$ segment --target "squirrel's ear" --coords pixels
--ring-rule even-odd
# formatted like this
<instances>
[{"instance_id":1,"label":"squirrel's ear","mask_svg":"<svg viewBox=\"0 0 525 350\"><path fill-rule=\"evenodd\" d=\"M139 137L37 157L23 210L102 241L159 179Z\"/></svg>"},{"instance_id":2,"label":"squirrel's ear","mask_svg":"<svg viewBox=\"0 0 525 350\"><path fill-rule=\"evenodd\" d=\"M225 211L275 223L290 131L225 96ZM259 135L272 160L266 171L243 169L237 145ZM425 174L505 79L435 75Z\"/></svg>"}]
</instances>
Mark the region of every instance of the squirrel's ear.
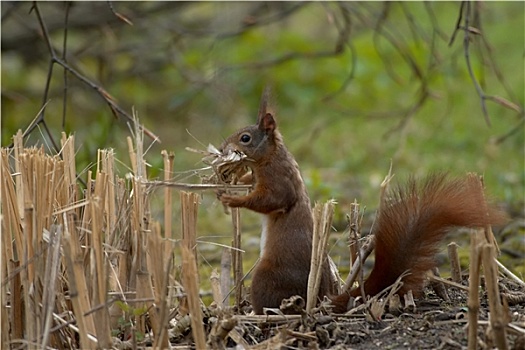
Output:
<instances>
[{"instance_id":1,"label":"squirrel's ear","mask_svg":"<svg viewBox=\"0 0 525 350\"><path fill-rule=\"evenodd\" d=\"M270 113L266 113L263 117L259 119L258 128L262 131L268 134L272 132L276 129L276 122L272 114Z\"/></svg>"},{"instance_id":2,"label":"squirrel's ear","mask_svg":"<svg viewBox=\"0 0 525 350\"><path fill-rule=\"evenodd\" d=\"M272 114L267 111L269 97L270 95L270 88L267 86L264 90L261 99L258 114L257 124L259 129L260 130L267 134L271 133L277 128L276 122Z\"/></svg>"}]
</instances>

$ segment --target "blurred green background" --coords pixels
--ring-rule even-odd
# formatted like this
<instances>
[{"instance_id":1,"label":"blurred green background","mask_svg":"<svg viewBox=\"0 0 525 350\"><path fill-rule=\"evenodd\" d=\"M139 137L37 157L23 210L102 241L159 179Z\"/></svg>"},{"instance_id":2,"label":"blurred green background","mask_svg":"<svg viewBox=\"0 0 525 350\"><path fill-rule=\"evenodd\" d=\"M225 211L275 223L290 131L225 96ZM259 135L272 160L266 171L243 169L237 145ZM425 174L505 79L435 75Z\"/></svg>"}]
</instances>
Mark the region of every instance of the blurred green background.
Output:
<instances>
[{"instance_id":1,"label":"blurred green background","mask_svg":"<svg viewBox=\"0 0 525 350\"><path fill-rule=\"evenodd\" d=\"M128 115L134 107L142 123L161 139L159 144L146 137L149 178L159 178L162 173L161 149L175 152L175 169L178 181L197 182L185 172L202 166L199 155L185 151L185 147L202 148L209 143L216 145L237 129L254 122L263 86L272 85L277 119L286 143L299 162L313 202L335 198L339 203L334 225L338 232L332 239L334 254L347 260L343 232L350 203L357 199L372 215L378 202L379 186L392 163L396 179L405 180L410 173L421 177L430 171L446 170L458 175L473 171L484 175L488 193L519 221L512 233L514 258L523 259L524 158L524 2L493 2L471 3L464 9L461 25L470 25L469 53L473 74L486 95L499 97L502 102L486 101L489 126L483 113L480 99L465 62L464 31L459 29L454 42L449 45L462 6L460 2L342 2L267 2L68 2L37 3L57 56L64 59L92 83L103 88ZM42 106L51 57L35 11L29 2L2 2L2 147L8 146L15 131L27 128ZM66 84L62 67L54 65L44 118L53 138L59 140L61 130L76 134L78 169L93 168L98 148L115 148L123 177L129 162L125 136L131 135L125 118L116 116L95 90L68 73ZM230 220L211 192L204 195L198 226L203 241L229 243ZM254 258L258 253L258 217L243 211L246 256ZM41 125L25 138L28 145L42 144L51 149L49 137ZM204 261L215 261L218 248L204 243L199 246ZM162 208L161 192L152 200ZM247 258L246 271L254 260ZM163 219L159 208L155 218Z\"/></svg>"}]
</instances>

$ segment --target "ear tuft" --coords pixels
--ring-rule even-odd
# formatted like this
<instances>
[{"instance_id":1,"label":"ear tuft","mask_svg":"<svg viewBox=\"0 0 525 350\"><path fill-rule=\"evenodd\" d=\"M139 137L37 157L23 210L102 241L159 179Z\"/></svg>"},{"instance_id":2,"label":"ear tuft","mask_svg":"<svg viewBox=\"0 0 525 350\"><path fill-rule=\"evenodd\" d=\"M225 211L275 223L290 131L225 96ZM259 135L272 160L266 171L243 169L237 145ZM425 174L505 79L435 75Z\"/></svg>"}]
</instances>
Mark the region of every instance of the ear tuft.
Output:
<instances>
[{"instance_id":1,"label":"ear tuft","mask_svg":"<svg viewBox=\"0 0 525 350\"><path fill-rule=\"evenodd\" d=\"M257 123L260 123L263 118L267 113L268 103L270 99L271 88L267 85L263 91L260 102L258 113Z\"/></svg>"}]
</instances>

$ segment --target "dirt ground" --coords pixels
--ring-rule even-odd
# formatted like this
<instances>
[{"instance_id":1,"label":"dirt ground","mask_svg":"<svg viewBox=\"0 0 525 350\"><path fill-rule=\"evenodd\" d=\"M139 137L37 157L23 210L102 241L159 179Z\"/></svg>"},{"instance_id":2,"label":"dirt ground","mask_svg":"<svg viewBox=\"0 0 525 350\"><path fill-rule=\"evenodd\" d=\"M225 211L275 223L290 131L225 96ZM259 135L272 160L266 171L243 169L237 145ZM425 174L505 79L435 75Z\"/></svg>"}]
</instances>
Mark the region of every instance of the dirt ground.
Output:
<instances>
[{"instance_id":1,"label":"dirt ground","mask_svg":"<svg viewBox=\"0 0 525 350\"><path fill-rule=\"evenodd\" d=\"M251 308L247 302L240 312L234 310L230 313L212 308L207 309L203 320L210 348L249 349L466 349L468 344L468 292L454 287L448 287L447 291L450 301L445 301L436 294L432 288L426 287L424 296L415 300L416 309L411 311L401 309L395 316L387 309L380 321L370 321L363 312L350 315L337 315L325 310L319 311L313 316L302 315L248 316ZM509 349L525 349L525 290L512 280L502 278L499 283L501 294L506 296L508 303L509 324L506 328ZM486 291L482 288L480 292L480 306L477 337L478 349L495 349L489 324L489 309ZM182 320L173 320L170 339L174 348L193 348L190 327L180 327ZM467 284L468 276L464 278L463 285Z\"/></svg>"}]
</instances>

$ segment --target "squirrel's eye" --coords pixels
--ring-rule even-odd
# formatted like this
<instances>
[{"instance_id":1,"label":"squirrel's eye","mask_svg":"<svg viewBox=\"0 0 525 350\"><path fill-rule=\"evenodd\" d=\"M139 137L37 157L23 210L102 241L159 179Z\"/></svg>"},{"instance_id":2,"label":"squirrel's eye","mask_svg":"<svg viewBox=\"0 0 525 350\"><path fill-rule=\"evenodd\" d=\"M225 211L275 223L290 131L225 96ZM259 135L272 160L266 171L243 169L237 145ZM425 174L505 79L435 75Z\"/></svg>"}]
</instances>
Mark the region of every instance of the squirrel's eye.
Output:
<instances>
[{"instance_id":1,"label":"squirrel's eye","mask_svg":"<svg viewBox=\"0 0 525 350\"><path fill-rule=\"evenodd\" d=\"M243 144L248 144L251 140L251 136L248 134L242 134L240 138L240 142L245 143Z\"/></svg>"}]
</instances>

